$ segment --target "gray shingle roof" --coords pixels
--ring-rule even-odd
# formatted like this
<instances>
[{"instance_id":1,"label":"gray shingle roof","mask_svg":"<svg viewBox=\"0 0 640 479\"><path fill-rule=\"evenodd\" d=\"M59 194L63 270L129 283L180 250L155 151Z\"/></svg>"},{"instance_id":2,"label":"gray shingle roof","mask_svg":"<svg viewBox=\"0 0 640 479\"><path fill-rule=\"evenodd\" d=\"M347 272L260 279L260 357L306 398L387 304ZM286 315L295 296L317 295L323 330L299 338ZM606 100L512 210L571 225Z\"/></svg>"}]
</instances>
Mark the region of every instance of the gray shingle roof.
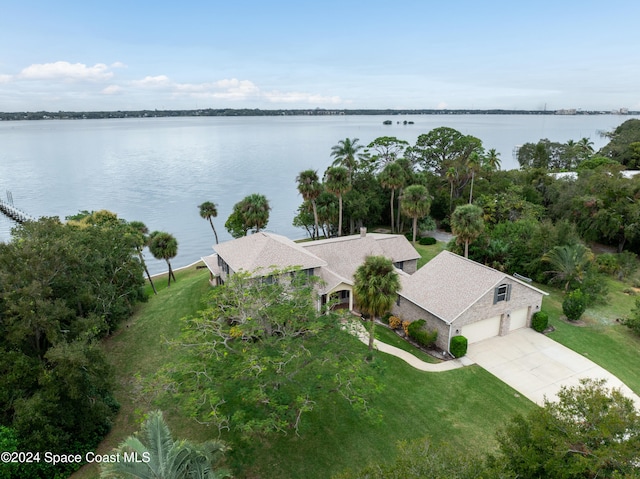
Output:
<instances>
[{"instance_id":1,"label":"gray shingle roof","mask_svg":"<svg viewBox=\"0 0 640 479\"><path fill-rule=\"evenodd\" d=\"M522 284L543 294L545 293L506 274L455 254L448 251L443 251L412 275L400 275L402 288L399 294L447 322L451 322L489 291L507 278Z\"/></svg>"},{"instance_id":2,"label":"gray shingle roof","mask_svg":"<svg viewBox=\"0 0 640 479\"><path fill-rule=\"evenodd\" d=\"M271 233L259 232L254 234L215 245L214 249L226 262L235 273L241 270L251 272L268 271L274 268L280 268L298 266L303 269L314 268L327 265L325 261L313 255L296 243L283 236Z\"/></svg>"}]
</instances>

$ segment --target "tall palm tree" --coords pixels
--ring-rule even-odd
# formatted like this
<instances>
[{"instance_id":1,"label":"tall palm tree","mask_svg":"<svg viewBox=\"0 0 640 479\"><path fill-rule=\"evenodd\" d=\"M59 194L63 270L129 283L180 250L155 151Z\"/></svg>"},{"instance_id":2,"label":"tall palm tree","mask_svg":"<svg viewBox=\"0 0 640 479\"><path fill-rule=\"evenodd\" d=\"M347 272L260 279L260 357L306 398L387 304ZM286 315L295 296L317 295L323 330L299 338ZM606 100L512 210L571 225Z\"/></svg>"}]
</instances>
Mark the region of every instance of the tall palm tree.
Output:
<instances>
[{"instance_id":1,"label":"tall palm tree","mask_svg":"<svg viewBox=\"0 0 640 479\"><path fill-rule=\"evenodd\" d=\"M171 266L170 260L176 256L178 251L178 243L174 236L165 232L153 231L149 237L149 250L156 259L164 259L168 266L168 287L170 285L172 277L175 282L176 279Z\"/></svg>"},{"instance_id":2,"label":"tall palm tree","mask_svg":"<svg viewBox=\"0 0 640 479\"><path fill-rule=\"evenodd\" d=\"M394 233L394 199L396 190L405 185L406 177L404 170L400 164L396 162L393 162L386 165L379 175L379 179L382 186L391 190L390 208L391 218L391 232Z\"/></svg>"},{"instance_id":3,"label":"tall palm tree","mask_svg":"<svg viewBox=\"0 0 640 479\"><path fill-rule=\"evenodd\" d=\"M217 232L211 219L217 217L218 212L217 211L217 205L212 202L207 201L199 205L200 215L202 218L208 220L211 226L214 233L215 237L216 244L219 244Z\"/></svg>"},{"instance_id":4,"label":"tall palm tree","mask_svg":"<svg viewBox=\"0 0 640 479\"><path fill-rule=\"evenodd\" d=\"M565 281L565 293L569 290L570 285L575 282L582 283L585 275L594 258L592 251L587 247L582 244L578 243L569 245L557 246L543 256L542 260L548 262L553 269L546 272L553 275L553 281Z\"/></svg>"},{"instance_id":5,"label":"tall palm tree","mask_svg":"<svg viewBox=\"0 0 640 479\"><path fill-rule=\"evenodd\" d=\"M349 172L349 179L353 178L353 173L357 166L357 158L359 155L359 151L365 146L357 144L359 140L358 138L345 138L344 140L340 140L337 145L332 146L331 156L335 158L333 165L336 166L343 166L347 168Z\"/></svg>"},{"instance_id":6,"label":"tall palm tree","mask_svg":"<svg viewBox=\"0 0 640 479\"><path fill-rule=\"evenodd\" d=\"M128 224L132 231L133 239L139 258L144 269L150 284L155 294L158 294L144 259L143 252L144 247L148 245L149 241L148 233L149 233L147 226L143 222L137 221L133 221Z\"/></svg>"},{"instance_id":7,"label":"tall palm tree","mask_svg":"<svg viewBox=\"0 0 640 479\"><path fill-rule=\"evenodd\" d=\"M467 160L466 167L471 173L471 180L470 189L469 204L471 204L473 199L473 190L475 174L480 169L481 165L481 159L480 155L476 152L472 152L469 156Z\"/></svg>"},{"instance_id":8,"label":"tall palm tree","mask_svg":"<svg viewBox=\"0 0 640 479\"><path fill-rule=\"evenodd\" d=\"M121 443L116 450L121 460L117 462L102 463L101 479L125 479L129 478L146 479L220 479L231 476L227 471L215 468L227 448L221 441L210 441L200 444L195 444L185 440L174 440L161 412L156 411L151 413L143 424L142 429L136 436L130 436ZM129 457L137 458L137 460L124 460L125 454Z\"/></svg>"},{"instance_id":9,"label":"tall palm tree","mask_svg":"<svg viewBox=\"0 0 640 479\"><path fill-rule=\"evenodd\" d=\"M473 241L483 232L484 228L483 212L481 208L476 205L468 204L459 206L456 208L451 216L451 227L452 231L456 236L456 240L458 244L464 243L465 246L464 253L465 258L468 258L468 253L469 243Z\"/></svg>"},{"instance_id":10,"label":"tall palm tree","mask_svg":"<svg viewBox=\"0 0 640 479\"><path fill-rule=\"evenodd\" d=\"M445 176L447 180L450 184L450 213L452 210L452 202L454 185L457 179L458 173L456 168L452 166L447 169Z\"/></svg>"},{"instance_id":11,"label":"tall palm tree","mask_svg":"<svg viewBox=\"0 0 640 479\"><path fill-rule=\"evenodd\" d=\"M431 203L431 198L426 187L422 185L412 185L405 188L400 198L400 207L404 214L412 218L413 220L413 243L415 246L417 231L417 222L418 218L423 218L429 214Z\"/></svg>"},{"instance_id":12,"label":"tall palm tree","mask_svg":"<svg viewBox=\"0 0 640 479\"><path fill-rule=\"evenodd\" d=\"M347 193L351 188L348 170L344 167L338 166L328 167L325 173L324 183L327 190L332 193L338 196L339 206L338 236L341 236L342 232L343 216L343 194Z\"/></svg>"},{"instance_id":13,"label":"tall palm tree","mask_svg":"<svg viewBox=\"0 0 640 479\"><path fill-rule=\"evenodd\" d=\"M391 260L383 256L368 256L363 264L359 266L354 274L354 280L353 293L359 309L369 316L370 323L369 340L369 351L373 351L374 333L374 323L375 317L379 317L390 311L401 287L399 279Z\"/></svg>"},{"instance_id":14,"label":"tall palm tree","mask_svg":"<svg viewBox=\"0 0 640 479\"><path fill-rule=\"evenodd\" d=\"M264 195L255 193L250 195L249 195L243 199L241 209L246 227L251 229L255 232L258 232L267 225L269 218L269 212L271 208L267 199Z\"/></svg>"},{"instance_id":15,"label":"tall palm tree","mask_svg":"<svg viewBox=\"0 0 640 479\"><path fill-rule=\"evenodd\" d=\"M319 238L318 218L316 200L322 191L322 185L319 181L317 171L311 169L302 171L297 177L296 180L298 184L297 188L305 201L309 201L311 203L313 210L315 226L315 239Z\"/></svg>"}]
</instances>

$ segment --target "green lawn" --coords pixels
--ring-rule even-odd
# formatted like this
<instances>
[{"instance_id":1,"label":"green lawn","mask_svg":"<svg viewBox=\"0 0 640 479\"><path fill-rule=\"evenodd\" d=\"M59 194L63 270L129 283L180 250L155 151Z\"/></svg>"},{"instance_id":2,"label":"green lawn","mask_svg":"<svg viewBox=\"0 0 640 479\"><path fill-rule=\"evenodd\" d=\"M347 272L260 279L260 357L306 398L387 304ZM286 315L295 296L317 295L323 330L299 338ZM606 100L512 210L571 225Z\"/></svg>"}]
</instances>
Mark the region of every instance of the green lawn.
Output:
<instances>
[{"instance_id":1,"label":"green lawn","mask_svg":"<svg viewBox=\"0 0 640 479\"><path fill-rule=\"evenodd\" d=\"M418 261L417 267L420 268L429 261L442 251L446 249L446 243L439 241L434 245L427 246L416 244L415 246L416 250L421 254L421 258Z\"/></svg>"}]
</instances>

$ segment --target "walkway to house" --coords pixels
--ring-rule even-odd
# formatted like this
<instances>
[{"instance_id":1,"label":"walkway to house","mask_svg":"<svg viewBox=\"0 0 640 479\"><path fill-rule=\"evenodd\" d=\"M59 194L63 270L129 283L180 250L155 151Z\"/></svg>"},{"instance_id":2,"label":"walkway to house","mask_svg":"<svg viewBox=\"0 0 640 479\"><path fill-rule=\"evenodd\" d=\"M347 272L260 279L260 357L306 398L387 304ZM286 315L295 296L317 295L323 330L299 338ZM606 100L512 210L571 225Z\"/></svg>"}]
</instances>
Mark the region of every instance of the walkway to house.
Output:
<instances>
[{"instance_id":1,"label":"walkway to house","mask_svg":"<svg viewBox=\"0 0 640 479\"><path fill-rule=\"evenodd\" d=\"M435 364L422 361L412 354L403 350L375 339L374 346L377 350L397 357L403 360L416 369L429 372L438 372L450 370L473 364L474 363L465 357ZM368 345L369 339L369 335L364 325L358 319L350 322L350 332L359 338L363 343Z\"/></svg>"}]
</instances>

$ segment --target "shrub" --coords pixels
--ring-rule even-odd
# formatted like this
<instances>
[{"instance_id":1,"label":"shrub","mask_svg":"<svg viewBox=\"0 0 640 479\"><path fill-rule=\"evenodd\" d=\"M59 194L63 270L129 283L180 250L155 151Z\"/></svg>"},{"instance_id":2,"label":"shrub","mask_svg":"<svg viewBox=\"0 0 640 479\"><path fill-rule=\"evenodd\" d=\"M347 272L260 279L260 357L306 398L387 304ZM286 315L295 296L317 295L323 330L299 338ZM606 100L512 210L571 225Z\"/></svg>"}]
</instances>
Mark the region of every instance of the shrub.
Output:
<instances>
[{"instance_id":1,"label":"shrub","mask_svg":"<svg viewBox=\"0 0 640 479\"><path fill-rule=\"evenodd\" d=\"M406 336L409 336L409 332L408 328L411 323L410 321L404 320L403 322L402 320L402 325L404 332Z\"/></svg>"},{"instance_id":2,"label":"shrub","mask_svg":"<svg viewBox=\"0 0 640 479\"><path fill-rule=\"evenodd\" d=\"M617 271L619 266L617 258L615 254L611 253L603 253L596 257L596 264L599 272L609 275L614 275Z\"/></svg>"},{"instance_id":3,"label":"shrub","mask_svg":"<svg viewBox=\"0 0 640 479\"><path fill-rule=\"evenodd\" d=\"M402 324L402 320L399 318L395 316L391 316L389 319L388 323L390 327L390 328L394 330L399 328Z\"/></svg>"},{"instance_id":4,"label":"shrub","mask_svg":"<svg viewBox=\"0 0 640 479\"><path fill-rule=\"evenodd\" d=\"M577 321L582 315L586 309L586 299L584 294L579 288L567 294L562 304L563 312L570 321Z\"/></svg>"},{"instance_id":5,"label":"shrub","mask_svg":"<svg viewBox=\"0 0 640 479\"><path fill-rule=\"evenodd\" d=\"M467 351L468 341L466 337L462 336L455 336L451 338L450 349L451 354L456 358L461 357L465 355Z\"/></svg>"},{"instance_id":6,"label":"shrub","mask_svg":"<svg viewBox=\"0 0 640 479\"><path fill-rule=\"evenodd\" d=\"M628 318L622 319L621 323L628 327L637 334L640 334L640 298L635 300L635 307L631 311L632 315Z\"/></svg>"},{"instance_id":7,"label":"shrub","mask_svg":"<svg viewBox=\"0 0 640 479\"><path fill-rule=\"evenodd\" d=\"M532 319L532 323L531 325L534 330L541 333L547 328L548 324L548 314L542 311L538 311L533 315Z\"/></svg>"},{"instance_id":8,"label":"shrub","mask_svg":"<svg viewBox=\"0 0 640 479\"><path fill-rule=\"evenodd\" d=\"M427 347L432 345L436 341L437 337L437 330L429 331L425 330L424 327L426 324L426 320L420 319L409 324L407 328L408 336L413 339L420 344Z\"/></svg>"},{"instance_id":9,"label":"shrub","mask_svg":"<svg viewBox=\"0 0 640 479\"><path fill-rule=\"evenodd\" d=\"M432 245L436 244L436 239L432 237L423 237L419 239L418 243L421 245Z\"/></svg>"},{"instance_id":10,"label":"shrub","mask_svg":"<svg viewBox=\"0 0 640 479\"><path fill-rule=\"evenodd\" d=\"M384 323L389 324L389 321L392 315L389 311L388 313L387 313L381 317L381 321Z\"/></svg>"}]
</instances>

